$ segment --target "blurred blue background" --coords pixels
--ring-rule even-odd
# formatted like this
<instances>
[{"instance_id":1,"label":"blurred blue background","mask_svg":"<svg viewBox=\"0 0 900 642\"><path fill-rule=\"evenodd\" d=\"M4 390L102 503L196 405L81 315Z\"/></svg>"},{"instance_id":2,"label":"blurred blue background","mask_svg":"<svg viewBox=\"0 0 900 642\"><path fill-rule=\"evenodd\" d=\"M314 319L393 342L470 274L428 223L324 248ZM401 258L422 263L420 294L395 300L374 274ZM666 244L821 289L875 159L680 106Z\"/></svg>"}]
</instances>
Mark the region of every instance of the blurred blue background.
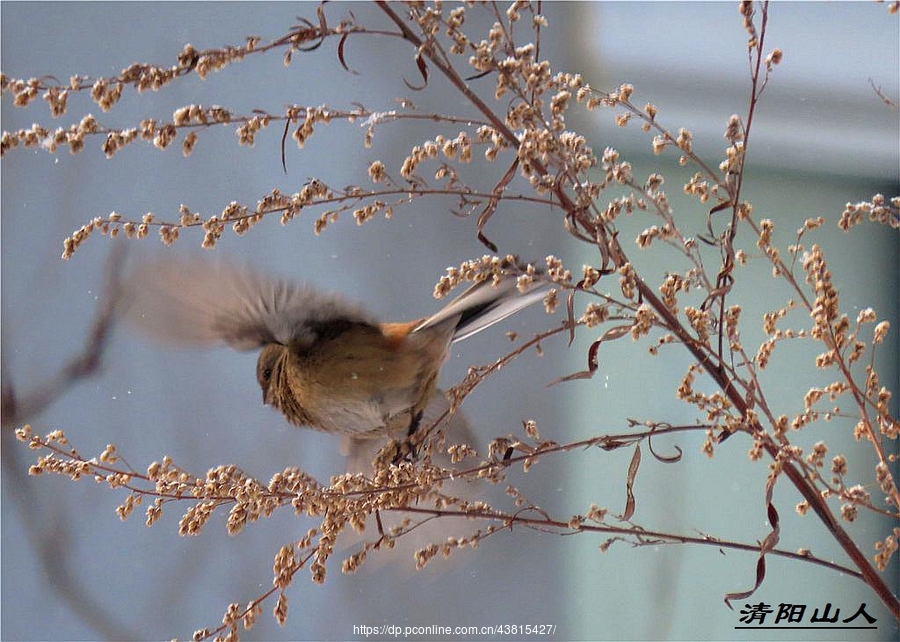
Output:
<instances>
[{"instance_id":1,"label":"blurred blue background","mask_svg":"<svg viewBox=\"0 0 900 642\"><path fill-rule=\"evenodd\" d=\"M279 126L259 134L255 148L237 147L232 127L202 131L192 157L135 143L107 161L94 138L80 155L16 149L2 160L2 374L21 396L37 389L83 346L103 290L103 272L113 244L94 237L68 262L61 262L62 239L93 217L116 211L135 218L148 211L175 220L180 204L209 215L233 200L250 205L274 187L291 194L313 175L336 187L366 183L365 168L379 157L396 176L406 148L439 132L455 136L459 127L382 125L373 150L364 149L359 124L321 124L303 151L287 141L287 175L281 168ZM556 624L556 639L779 639L785 633L735 630L738 614L722 605L723 594L753 585L756 555L680 546L632 548L620 542L601 555L602 536L565 537L520 529L490 537L477 551L458 551L452 562L412 574L411 560L345 577L334 563L325 586L314 586L302 572L289 591L291 615L285 628L274 624L270 602L247 639L349 639L354 624L441 625ZM3 427L1 637L21 640L188 637L199 626L216 626L228 602L245 603L270 587L272 558L280 545L304 534L311 524L284 511L228 538L222 518L213 519L198 539L177 537L178 506L168 506L160 523L148 530L140 513L122 524L113 511L125 496L87 481L21 477L33 458ZM767 44L785 51L756 114L745 194L759 216L777 221L776 242L786 246L805 217L824 215L830 222L816 239L825 247L848 314L870 305L897 327L898 236L887 228L865 224L846 236L833 225L845 202L898 193L898 116L873 93L869 79L897 100L898 20L877 3L778 3L772 6ZM337 437L293 429L259 401L252 355L161 347L119 326L97 376L79 384L28 420L39 433L62 427L83 453L98 453L111 441L138 470L166 454L197 475L219 463L234 463L264 481L287 465L298 465L323 479L342 470ZM656 103L661 123L695 131L695 150L714 164L722 154L727 116L745 111L749 89L747 56L736 3L601 3L548 3L541 50L555 68L578 71L603 91L634 83L636 104ZM347 294L386 319L414 318L438 309L430 291L446 267L485 253L475 237L475 221L450 215L451 202L419 201L360 227L347 215L317 238L308 212L285 228L266 220L241 239L226 232L215 253ZM186 42L200 49L241 43L244 36L279 37L302 15L316 20L312 3L5 3L0 4L2 71L9 76L112 76L135 61L171 65ZM624 431L626 417L692 423L696 413L673 397L688 360L677 347L654 359L627 340L603 347L596 378L548 388L547 382L584 367L585 350L596 336L584 331L569 349L563 340L547 341L542 359L530 352L480 386L463 406L484 443L535 418L543 436L560 442ZM236 113L302 104L391 110L395 98L408 97L424 112L469 113L456 94L434 74L426 92L411 92L402 80L419 81L409 50L398 41L355 37L347 41L345 57L358 76L342 70L333 40L283 66L280 53L250 57L203 81L194 76L142 96L131 91L106 115L83 95L72 95L63 127L92 111L104 126L131 127L147 116L166 121L185 103L219 104ZM768 533L762 496L767 462L749 463L745 438L734 437L707 460L699 434L654 442L663 454L683 447L683 461L667 466L646 455L636 485L636 522L645 527L754 542ZM586 511L592 501L621 513L629 452L586 451L543 460L527 475L509 474L532 501L558 516ZM897 625L864 584L809 565L769 558L769 577L751 601L840 606L843 618L865 602L878 627L845 638L897 640ZM564 233L556 212L502 205L485 230L501 249L536 261L553 252L574 270L599 259ZM571 118L597 152L612 145L633 161L637 176L661 170L685 233L705 231L705 211L679 195L687 171L649 153L649 139L635 127L616 129L610 112ZM442 382L451 386L472 365L488 363L508 351L507 330L526 337L558 323L535 308L454 348ZM783 347L768 374L770 402L793 415L809 385L827 381L812 370L810 347ZM762 261L743 272L734 296L745 304L746 347L761 339L761 311L783 305L788 297ZM782 482L776 495L784 548L808 547L824 558L844 559L813 516L795 517L796 492ZM807 445L824 438L835 455L846 441L853 474L871 484L872 457L848 438L852 422L832 422L798 438ZM3 96L2 130L53 123L42 100L22 111ZM187 233L170 249L151 238L130 243L130 257L199 253L200 235ZM848 528L868 554L892 523L864 515ZM325 9L334 21L352 11L361 22L390 27L372 4L336 3ZM898 391L896 330L877 357L884 385ZM634 249L636 260L652 276L672 267ZM624 239L648 225L638 218L622 223ZM470 12L473 34L491 22ZM822 632L791 632L791 639L817 639ZM502 487L490 496L503 503Z\"/></svg>"}]
</instances>

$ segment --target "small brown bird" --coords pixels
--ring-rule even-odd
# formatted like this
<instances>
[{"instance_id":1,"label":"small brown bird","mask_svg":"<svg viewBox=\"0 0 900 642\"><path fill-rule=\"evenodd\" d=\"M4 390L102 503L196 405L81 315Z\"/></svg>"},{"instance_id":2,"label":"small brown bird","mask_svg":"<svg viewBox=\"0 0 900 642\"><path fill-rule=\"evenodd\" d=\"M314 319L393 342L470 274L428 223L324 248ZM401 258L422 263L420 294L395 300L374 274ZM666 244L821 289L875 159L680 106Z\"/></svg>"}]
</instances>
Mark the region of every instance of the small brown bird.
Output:
<instances>
[{"instance_id":1,"label":"small brown bird","mask_svg":"<svg viewBox=\"0 0 900 642\"><path fill-rule=\"evenodd\" d=\"M257 377L264 403L280 410L290 423L350 437L355 440L413 433L437 394L437 378L451 343L470 336L544 297L543 287L536 283L521 293L513 274L494 285L490 280L474 284L433 316L408 322L380 323L360 307L338 296L305 286L263 277L246 269L208 261L171 259L144 264L131 282L136 285L127 315L145 330L163 340L199 345L225 344L237 350L262 349L257 362Z\"/></svg>"}]
</instances>

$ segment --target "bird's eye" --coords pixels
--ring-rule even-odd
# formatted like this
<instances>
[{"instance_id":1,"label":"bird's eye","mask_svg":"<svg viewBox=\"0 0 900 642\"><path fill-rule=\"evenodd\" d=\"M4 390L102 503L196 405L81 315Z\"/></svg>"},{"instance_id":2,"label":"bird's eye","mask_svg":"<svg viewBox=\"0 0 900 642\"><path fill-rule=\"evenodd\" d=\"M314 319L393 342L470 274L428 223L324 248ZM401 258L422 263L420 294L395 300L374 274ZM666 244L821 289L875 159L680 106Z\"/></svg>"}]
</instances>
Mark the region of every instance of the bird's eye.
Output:
<instances>
[{"instance_id":1,"label":"bird's eye","mask_svg":"<svg viewBox=\"0 0 900 642\"><path fill-rule=\"evenodd\" d=\"M263 370L263 377L264 381L268 382L271 378L272 374L272 367L268 367Z\"/></svg>"}]
</instances>

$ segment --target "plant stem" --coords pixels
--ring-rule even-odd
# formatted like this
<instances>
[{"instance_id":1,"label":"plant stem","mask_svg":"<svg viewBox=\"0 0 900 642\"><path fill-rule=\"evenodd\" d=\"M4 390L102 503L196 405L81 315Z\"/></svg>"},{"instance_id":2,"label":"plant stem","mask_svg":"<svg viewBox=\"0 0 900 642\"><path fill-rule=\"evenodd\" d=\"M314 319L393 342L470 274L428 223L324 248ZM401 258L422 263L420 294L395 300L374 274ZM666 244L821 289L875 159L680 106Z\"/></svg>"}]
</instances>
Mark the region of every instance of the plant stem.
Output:
<instances>
[{"instance_id":1,"label":"plant stem","mask_svg":"<svg viewBox=\"0 0 900 642\"><path fill-rule=\"evenodd\" d=\"M836 520L825 500L790 461L782 461L782 470L797 489L858 569L866 582L896 618L900 622L900 601L852 539ZM711 377L742 416L747 417L749 409L747 402L720 367L703 351L702 346L681 323L672 311L668 309L644 281L636 276L637 287L643 300L648 303ZM404 38L416 47L418 52L440 71L510 144L518 145L518 138L481 98L470 89L462 77L451 67L433 53L428 46L384 0L379 0L375 3L400 29ZM595 222L568 197L560 184L556 190L564 210L588 231L599 234L598 243L607 243L608 255L617 269L629 262L615 235L609 234L604 226ZM755 422L746 431L761 437L764 448L773 460L777 460L780 449L759 423ZM755 103L760 61L758 59L753 78L753 93L747 127L749 129ZM549 174L548 169L535 160L534 166L538 173ZM735 214L739 205L735 199L733 206ZM734 223L729 233L736 233ZM740 177L735 191L739 193ZM762 57L761 42L758 57Z\"/></svg>"}]
</instances>

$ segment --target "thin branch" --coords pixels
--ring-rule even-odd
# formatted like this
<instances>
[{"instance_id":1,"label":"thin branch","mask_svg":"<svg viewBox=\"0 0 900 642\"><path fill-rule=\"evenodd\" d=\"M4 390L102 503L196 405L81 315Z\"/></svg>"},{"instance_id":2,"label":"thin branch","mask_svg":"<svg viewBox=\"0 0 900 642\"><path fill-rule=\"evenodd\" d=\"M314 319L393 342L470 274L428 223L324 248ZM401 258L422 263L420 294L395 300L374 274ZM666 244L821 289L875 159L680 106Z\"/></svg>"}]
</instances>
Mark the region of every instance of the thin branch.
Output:
<instances>
[{"instance_id":1,"label":"thin branch","mask_svg":"<svg viewBox=\"0 0 900 642\"><path fill-rule=\"evenodd\" d=\"M63 540L72 529L64 514L57 512L52 527L48 527L46 511L25 474L19 451L12 439L14 426L41 412L83 379L93 377L102 366L103 360L115 322L115 310L122 292L119 277L125 254L124 243L113 247L105 268L106 283L99 307L81 352L66 363L55 375L35 389L23 394L16 391L8 365L3 361L2 447L1 452L4 471L4 484L16 491L8 493L17 507L30 542L35 547L39 561L49 584L82 620L102 637L108 639L139 639L139 635L128 628L108 611L107 605L95 600L89 587L72 567L70 549Z\"/></svg>"}]
</instances>

